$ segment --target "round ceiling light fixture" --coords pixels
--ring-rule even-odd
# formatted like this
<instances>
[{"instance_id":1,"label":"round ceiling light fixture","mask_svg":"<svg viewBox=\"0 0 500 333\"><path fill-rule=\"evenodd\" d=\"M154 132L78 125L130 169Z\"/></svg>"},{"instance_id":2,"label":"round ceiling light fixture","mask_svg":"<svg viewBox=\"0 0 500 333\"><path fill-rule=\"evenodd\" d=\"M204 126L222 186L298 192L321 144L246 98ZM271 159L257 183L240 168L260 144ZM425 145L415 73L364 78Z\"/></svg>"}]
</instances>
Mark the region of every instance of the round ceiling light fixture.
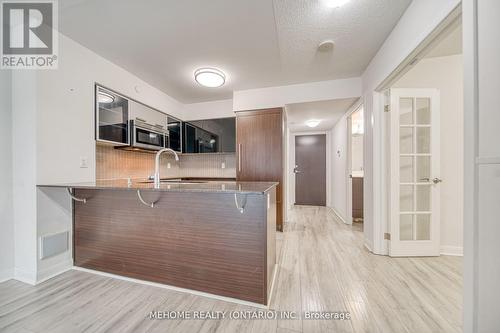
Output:
<instances>
[{"instance_id":1,"label":"round ceiling light fixture","mask_svg":"<svg viewBox=\"0 0 500 333\"><path fill-rule=\"evenodd\" d=\"M337 8L342 6L351 0L326 0L326 5L329 7L333 8Z\"/></svg>"},{"instance_id":2,"label":"round ceiling light fixture","mask_svg":"<svg viewBox=\"0 0 500 333\"><path fill-rule=\"evenodd\" d=\"M322 120L313 119L309 119L311 120L306 121L306 125L311 128L313 128L317 126L318 126L321 121Z\"/></svg>"},{"instance_id":3,"label":"round ceiling light fixture","mask_svg":"<svg viewBox=\"0 0 500 333\"><path fill-rule=\"evenodd\" d=\"M224 85L226 78L225 74L221 71L215 68L200 68L195 71L194 74L195 81L199 84L206 87L215 88Z\"/></svg>"},{"instance_id":4,"label":"round ceiling light fixture","mask_svg":"<svg viewBox=\"0 0 500 333\"><path fill-rule=\"evenodd\" d=\"M115 98L114 96L108 93L101 91L99 91L98 94L98 102L101 103L108 104L114 102Z\"/></svg>"}]
</instances>

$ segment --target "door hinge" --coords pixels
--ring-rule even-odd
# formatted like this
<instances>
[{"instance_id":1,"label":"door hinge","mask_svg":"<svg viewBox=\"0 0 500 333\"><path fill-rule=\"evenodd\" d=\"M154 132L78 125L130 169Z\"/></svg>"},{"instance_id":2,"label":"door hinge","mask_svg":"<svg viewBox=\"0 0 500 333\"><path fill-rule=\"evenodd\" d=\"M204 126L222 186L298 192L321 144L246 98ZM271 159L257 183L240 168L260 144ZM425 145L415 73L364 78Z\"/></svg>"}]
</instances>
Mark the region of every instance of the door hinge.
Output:
<instances>
[{"instance_id":1,"label":"door hinge","mask_svg":"<svg viewBox=\"0 0 500 333\"><path fill-rule=\"evenodd\" d=\"M385 105L384 108L384 112L390 112L390 105Z\"/></svg>"},{"instance_id":2,"label":"door hinge","mask_svg":"<svg viewBox=\"0 0 500 333\"><path fill-rule=\"evenodd\" d=\"M384 233L384 240L390 240L391 238L391 234L389 233Z\"/></svg>"}]
</instances>

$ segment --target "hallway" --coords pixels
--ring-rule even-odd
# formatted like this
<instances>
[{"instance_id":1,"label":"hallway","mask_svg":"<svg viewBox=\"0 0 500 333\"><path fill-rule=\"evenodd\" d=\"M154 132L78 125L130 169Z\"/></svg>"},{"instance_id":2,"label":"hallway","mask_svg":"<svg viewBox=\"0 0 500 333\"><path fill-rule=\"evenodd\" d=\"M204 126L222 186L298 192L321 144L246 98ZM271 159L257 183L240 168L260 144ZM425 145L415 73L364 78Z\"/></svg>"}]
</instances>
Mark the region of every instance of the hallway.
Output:
<instances>
[{"instance_id":1,"label":"hallway","mask_svg":"<svg viewBox=\"0 0 500 333\"><path fill-rule=\"evenodd\" d=\"M462 258L445 256L433 258L393 258L372 255L363 247L363 234L358 228L342 224L328 208L299 206L292 210L284 234L278 234L279 269L271 309L279 311L314 312L349 312L352 320L314 320L310 319L280 320L169 320L149 320L149 311L249 311L255 308L176 291L139 284L74 270L65 273L34 287L12 280L0 284L0 332L99 332L103 331L136 332L150 331L165 332L455 332L461 332L462 294Z\"/></svg>"},{"instance_id":2,"label":"hallway","mask_svg":"<svg viewBox=\"0 0 500 333\"><path fill-rule=\"evenodd\" d=\"M281 261L280 284L287 280L300 279L293 282L300 286L301 295L300 299L302 311L350 311L352 318L350 322L355 332L452 332L461 331L462 298L462 257L443 256L432 258L393 258L371 254L363 245L363 234L358 225L349 226L341 223L328 208L304 207L293 209L292 222L288 224L283 244L283 256ZM302 327L304 332L326 331L332 329L340 331L350 331L351 327L344 322L316 321L303 320ZM279 288L276 300L276 308L280 309L287 302L280 299L280 291L287 289Z\"/></svg>"}]
</instances>

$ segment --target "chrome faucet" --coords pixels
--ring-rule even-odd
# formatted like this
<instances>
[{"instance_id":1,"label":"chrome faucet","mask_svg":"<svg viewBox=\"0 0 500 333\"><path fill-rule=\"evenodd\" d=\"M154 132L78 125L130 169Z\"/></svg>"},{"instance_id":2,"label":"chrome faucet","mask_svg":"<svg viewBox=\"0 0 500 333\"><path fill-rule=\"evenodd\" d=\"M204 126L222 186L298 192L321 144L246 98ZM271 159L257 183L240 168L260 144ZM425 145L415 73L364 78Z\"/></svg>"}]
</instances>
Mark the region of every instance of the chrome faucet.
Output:
<instances>
[{"instance_id":1,"label":"chrome faucet","mask_svg":"<svg viewBox=\"0 0 500 333\"><path fill-rule=\"evenodd\" d=\"M155 160L155 164L154 183L154 187L159 189L160 185L160 157L163 152L170 152L174 154L175 158L176 161L180 161L177 153L173 150L169 148L163 148L157 152Z\"/></svg>"}]
</instances>

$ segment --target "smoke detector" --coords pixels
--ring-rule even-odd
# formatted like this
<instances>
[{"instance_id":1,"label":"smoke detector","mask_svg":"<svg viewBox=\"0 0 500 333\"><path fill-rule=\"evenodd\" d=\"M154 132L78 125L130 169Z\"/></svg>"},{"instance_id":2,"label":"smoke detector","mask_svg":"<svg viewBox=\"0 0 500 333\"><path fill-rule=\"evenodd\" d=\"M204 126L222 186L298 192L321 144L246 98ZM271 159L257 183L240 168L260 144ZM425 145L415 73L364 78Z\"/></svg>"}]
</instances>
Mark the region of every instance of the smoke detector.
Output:
<instances>
[{"instance_id":1,"label":"smoke detector","mask_svg":"<svg viewBox=\"0 0 500 333\"><path fill-rule=\"evenodd\" d=\"M333 50L334 46L334 42L331 40L325 40L327 41L322 41L318 46L318 51L323 52L328 52Z\"/></svg>"}]
</instances>

